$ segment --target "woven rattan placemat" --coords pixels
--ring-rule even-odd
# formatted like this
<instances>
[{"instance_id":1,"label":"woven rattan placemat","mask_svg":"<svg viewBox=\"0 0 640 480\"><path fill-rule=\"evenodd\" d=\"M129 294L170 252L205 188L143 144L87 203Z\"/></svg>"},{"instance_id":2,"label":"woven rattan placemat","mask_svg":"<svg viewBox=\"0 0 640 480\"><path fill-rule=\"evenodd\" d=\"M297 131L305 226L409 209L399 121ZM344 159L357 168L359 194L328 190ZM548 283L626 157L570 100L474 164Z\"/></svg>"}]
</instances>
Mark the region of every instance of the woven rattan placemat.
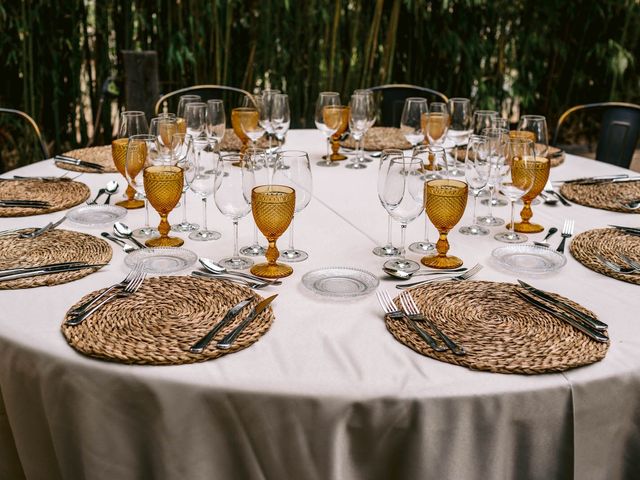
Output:
<instances>
[{"instance_id":1,"label":"woven rattan placemat","mask_svg":"<svg viewBox=\"0 0 640 480\"><path fill-rule=\"evenodd\" d=\"M93 264L108 263L112 256L112 250L105 240L83 233L58 229L54 229L34 239L21 239L14 235L0 237L0 269L4 269L16 267L26 267L72 261L78 261ZM0 289L18 289L66 283L86 276L98 270L97 267L78 270L0 282Z\"/></svg>"},{"instance_id":2,"label":"woven rattan placemat","mask_svg":"<svg viewBox=\"0 0 640 480\"><path fill-rule=\"evenodd\" d=\"M256 342L269 328L274 319L273 310L269 306L247 326L228 350L216 349L215 344L241 322L262 299L248 288L221 281L188 277L163 277L147 278L135 294L109 302L77 327L62 325L62 333L73 348L85 355L129 364L177 365L209 360L246 348ZM230 324L220 330L202 354L192 354L188 348L199 340L222 318L229 309L241 301L251 297L256 297ZM79 301L77 306L99 292L93 292Z\"/></svg>"},{"instance_id":3,"label":"woven rattan placemat","mask_svg":"<svg viewBox=\"0 0 640 480\"><path fill-rule=\"evenodd\" d=\"M466 350L466 356L457 356L449 351L437 352L429 348L405 320L385 319L387 328L398 341L419 353L445 362L467 367L471 369L502 373L536 374L562 371L596 362L604 358L609 345L594 341L576 329L525 301L514 292L521 288L513 284L475 281L459 282L440 282L410 290L422 313ZM583 307L557 295L552 295L586 312ZM423 328L437 338L434 332L422 323Z\"/></svg>"},{"instance_id":4,"label":"woven rattan placemat","mask_svg":"<svg viewBox=\"0 0 640 480\"><path fill-rule=\"evenodd\" d=\"M241 151L242 142L232 129L226 129L224 137L219 146L220 151ZM268 140L265 135L257 141L257 147L262 148L268 148ZM275 147L275 140L273 140L273 144Z\"/></svg>"},{"instance_id":5,"label":"woven rattan placemat","mask_svg":"<svg viewBox=\"0 0 640 480\"><path fill-rule=\"evenodd\" d=\"M380 151L387 148L404 149L410 149L411 145L405 138L399 129L390 127L372 127L365 133L363 147L367 151ZM341 143L343 146L349 148L355 148L356 146L354 139L350 137Z\"/></svg>"},{"instance_id":6,"label":"woven rattan placemat","mask_svg":"<svg viewBox=\"0 0 640 480\"><path fill-rule=\"evenodd\" d=\"M113 162L111 148L110 144L105 146L89 147L72 150L64 153L65 156L101 165L104 169L99 171L95 169L60 162L56 162L56 166L60 168L76 172L97 173L113 173L117 171Z\"/></svg>"},{"instance_id":7,"label":"woven rattan placemat","mask_svg":"<svg viewBox=\"0 0 640 480\"><path fill-rule=\"evenodd\" d=\"M636 210L631 210L621 207L621 204L630 201L640 199L640 181L635 181L631 182L625 182L584 185L576 184L563 184L559 192L568 199L581 205L606 210L627 213L640 213L640 209Z\"/></svg>"},{"instance_id":8,"label":"woven rattan placemat","mask_svg":"<svg viewBox=\"0 0 640 480\"><path fill-rule=\"evenodd\" d=\"M640 262L640 237L628 235L618 229L606 228L590 230L579 234L572 239L570 246L570 251L574 258L586 267L603 275L627 282L640 285L640 274L621 274L615 272L601 263L595 255L598 254L618 265L625 266L624 261L620 258L619 254L625 255L636 262Z\"/></svg>"},{"instance_id":9,"label":"woven rattan placemat","mask_svg":"<svg viewBox=\"0 0 640 480\"><path fill-rule=\"evenodd\" d=\"M58 211L72 207L81 203L89 197L90 193L89 187L82 183L74 181L45 181L33 179L26 180L16 180L0 181L0 199L42 200L48 202L51 206L47 208L38 209L34 208L16 208L0 207L0 217L14 217L44 214Z\"/></svg>"}]
</instances>

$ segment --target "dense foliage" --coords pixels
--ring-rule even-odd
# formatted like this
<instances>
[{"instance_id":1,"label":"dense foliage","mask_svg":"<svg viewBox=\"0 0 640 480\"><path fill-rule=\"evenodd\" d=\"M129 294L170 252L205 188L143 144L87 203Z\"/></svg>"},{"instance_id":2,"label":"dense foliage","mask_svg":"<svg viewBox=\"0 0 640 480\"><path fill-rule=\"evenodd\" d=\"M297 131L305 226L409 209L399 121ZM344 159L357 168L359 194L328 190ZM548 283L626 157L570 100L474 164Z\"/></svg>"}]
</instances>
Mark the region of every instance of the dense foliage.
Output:
<instances>
[{"instance_id":1,"label":"dense foliage","mask_svg":"<svg viewBox=\"0 0 640 480\"><path fill-rule=\"evenodd\" d=\"M578 103L609 100L640 101L640 71L637 56L640 44L640 2L636 0L444 0L440 2L413 0L76 0L25 0L0 3L0 105L26 110L41 125L55 152L87 142L104 80L113 75L122 84L121 49L157 50L162 91L200 83L219 83L251 89L268 83L290 93L295 127L312 127L313 106L318 91L330 89L340 91L345 101L352 89L386 83L410 83L432 87L451 96L470 96L478 107L493 107L515 116L521 111L548 115L551 125L565 108ZM98 141L109 141L114 110L106 107L101 119L107 130Z\"/></svg>"}]
</instances>

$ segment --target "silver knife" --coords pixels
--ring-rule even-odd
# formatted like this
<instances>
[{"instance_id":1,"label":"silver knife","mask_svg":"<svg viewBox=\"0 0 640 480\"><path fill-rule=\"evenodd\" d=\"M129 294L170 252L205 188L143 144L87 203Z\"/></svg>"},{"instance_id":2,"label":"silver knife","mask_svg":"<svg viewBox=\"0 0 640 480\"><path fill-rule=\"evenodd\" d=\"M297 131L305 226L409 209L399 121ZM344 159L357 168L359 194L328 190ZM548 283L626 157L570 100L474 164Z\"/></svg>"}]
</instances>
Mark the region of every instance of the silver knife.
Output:
<instances>
[{"instance_id":1,"label":"silver knife","mask_svg":"<svg viewBox=\"0 0 640 480\"><path fill-rule=\"evenodd\" d=\"M98 170L103 170L104 168L102 165L95 163L64 156L58 155L53 159L57 162L69 164L91 168Z\"/></svg>"},{"instance_id":2,"label":"silver knife","mask_svg":"<svg viewBox=\"0 0 640 480\"><path fill-rule=\"evenodd\" d=\"M103 263L99 264L92 264L74 265L62 267L58 269L44 269L28 272L21 272L13 274L0 278L0 282L13 280L51 274L67 272L79 270L87 268L94 268L101 267L107 265L107 263Z\"/></svg>"},{"instance_id":3,"label":"silver knife","mask_svg":"<svg viewBox=\"0 0 640 480\"><path fill-rule=\"evenodd\" d=\"M214 326L209 332L188 349L193 353L202 353L211 340L217 332L236 317L253 299L253 296L238 303L227 312L221 321Z\"/></svg>"},{"instance_id":4,"label":"silver knife","mask_svg":"<svg viewBox=\"0 0 640 480\"><path fill-rule=\"evenodd\" d=\"M278 296L277 294L265 299L257 305L247 317L233 330L217 343L216 347L220 349L229 349L235 340L251 321L269 306L269 304Z\"/></svg>"},{"instance_id":5,"label":"silver knife","mask_svg":"<svg viewBox=\"0 0 640 480\"><path fill-rule=\"evenodd\" d=\"M86 262L72 261L74 262L65 262L27 267L17 267L0 270L0 277L2 277L18 273L23 273L40 270L61 268L63 267L81 265L86 265Z\"/></svg>"},{"instance_id":6,"label":"silver knife","mask_svg":"<svg viewBox=\"0 0 640 480\"><path fill-rule=\"evenodd\" d=\"M594 317L586 314L566 303L558 300L545 292L538 289L520 280L518 281L527 291L540 298L549 302L567 312L576 316L591 327L597 330L603 331L607 329L608 325Z\"/></svg>"},{"instance_id":7,"label":"silver knife","mask_svg":"<svg viewBox=\"0 0 640 480\"><path fill-rule=\"evenodd\" d=\"M587 182L603 180L610 180L617 179L628 178L628 174L617 174L613 175L605 175L589 177L575 178L577 179L561 180L555 181L552 183L560 183L571 184Z\"/></svg>"},{"instance_id":8,"label":"silver knife","mask_svg":"<svg viewBox=\"0 0 640 480\"><path fill-rule=\"evenodd\" d=\"M588 185L611 184L615 184L632 182L636 182L640 181L640 177L630 177L628 178L623 178L601 179L596 179L588 181L580 182L576 183L579 185Z\"/></svg>"},{"instance_id":9,"label":"silver knife","mask_svg":"<svg viewBox=\"0 0 640 480\"><path fill-rule=\"evenodd\" d=\"M557 311L533 298L527 294L517 289L516 292L520 297L540 309L565 322L569 324L591 338L599 342L608 343L610 337L608 337L599 331L592 329L561 312Z\"/></svg>"}]
</instances>

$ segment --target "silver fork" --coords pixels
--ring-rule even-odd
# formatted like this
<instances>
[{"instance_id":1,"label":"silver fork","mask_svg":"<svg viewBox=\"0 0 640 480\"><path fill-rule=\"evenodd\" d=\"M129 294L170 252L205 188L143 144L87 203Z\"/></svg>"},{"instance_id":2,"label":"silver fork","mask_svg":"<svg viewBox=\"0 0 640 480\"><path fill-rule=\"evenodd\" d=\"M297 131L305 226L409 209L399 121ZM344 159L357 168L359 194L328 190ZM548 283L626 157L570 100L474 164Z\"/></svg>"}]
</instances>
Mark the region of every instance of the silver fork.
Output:
<instances>
[{"instance_id":1,"label":"silver fork","mask_svg":"<svg viewBox=\"0 0 640 480\"><path fill-rule=\"evenodd\" d=\"M434 323L421 313L410 292L406 291L400 294L400 301L403 309L409 318L416 321L422 321L432 328L435 332L443 341L448 348L456 355L466 355L464 349L458 345L449 337L440 330Z\"/></svg>"},{"instance_id":2,"label":"silver fork","mask_svg":"<svg viewBox=\"0 0 640 480\"><path fill-rule=\"evenodd\" d=\"M640 270L640 262L638 262L632 259L628 256L624 254L620 253L618 253L618 255L623 261L625 263L631 267L637 270Z\"/></svg>"},{"instance_id":3,"label":"silver fork","mask_svg":"<svg viewBox=\"0 0 640 480\"><path fill-rule=\"evenodd\" d=\"M594 254L598 260L604 265L614 272L621 274L633 274L640 273L640 269L628 267L624 267L617 264L598 253Z\"/></svg>"},{"instance_id":4,"label":"silver fork","mask_svg":"<svg viewBox=\"0 0 640 480\"><path fill-rule=\"evenodd\" d=\"M55 222L51 222L44 226L31 232L19 234L19 238L29 238L31 239L36 238L51 230L55 229L57 227L65 221L67 217L65 214L64 216Z\"/></svg>"},{"instance_id":5,"label":"silver fork","mask_svg":"<svg viewBox=\"0 0 640 480\"><path fill-rule=\"evenodd\" d=\"M392 319L406 319L417 334L434 350L440 352L447 350L447 348L439 345L434 338L416 324L417 323L403 312L397 309L388 292L381 290L377 290L376 294L378 301L385 313L385 315Z\"/></svg>"},{"instance_id":6,"label":"silver fork","mask_svg":"<svg viewBox=\"0 0 640 480\"><path fill-rule=\"evenodd\" d=\"M437 281L447 280L458 281L462 281L466 280L470 278L480 271L484 267L480 264L476 264L476 265L467 271L459 275L451 277L441 276L443 277L434 278L406 284L400 284L396 285L396 289L403 289L410 288Z\"/></svg>"},{"instance_id":7,"label":"silver fork","mask_svg":"<svg viewBox=\"0 0 640 480\"><path fill-rule=\"evenodd\" d=\"M574 231L575 224L575 220L565 220L563 224L562 233L561 231L562 240L556 250L557 252L564 253L565 244L566 240L572 236Z\"/></svg>"},{"instance_id":8,"label":"silver fork","mask_svg":"<svg viewBox=\"0 0 640 480\"><path fill-rule=\"evenodd\" d=\"M142 272L138 272L133 279L130 280L126 287L108 296L81 315L75 316L66 321L66 325L75 326L81 323L105 304L117 298L121 298L129 296L135 293L143 282L146 277L146 273Z\"/></svg>"}]
</instances>

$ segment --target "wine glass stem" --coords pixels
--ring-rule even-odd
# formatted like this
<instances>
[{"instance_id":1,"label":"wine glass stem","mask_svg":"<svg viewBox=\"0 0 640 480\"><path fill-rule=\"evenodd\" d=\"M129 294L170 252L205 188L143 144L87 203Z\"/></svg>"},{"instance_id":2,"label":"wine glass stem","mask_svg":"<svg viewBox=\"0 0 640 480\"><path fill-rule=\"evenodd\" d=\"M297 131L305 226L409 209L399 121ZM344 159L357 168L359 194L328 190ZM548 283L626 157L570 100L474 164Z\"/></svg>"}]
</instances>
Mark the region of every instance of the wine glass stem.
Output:
<instances>
[{"instance_id":1,"label":"wine glass stem","mask_svg":"<svg viewBox=\"0 0 640 480\"><path fill-rule=\"evenodd\" d=\"M477 225L477 212L476 214L478 196L479 194L479 190L477 194L474 191L474 196L473 215L473 219L472 223L473 225Z\"/></svg>"},{"instance_id":2,"label":"wine glass stem","mask_svg":"<svg viewBox=\"0 0 640 480\"><path fill-rule=\"evenodd\" d=\"M233 222L234 234L234 245L233 256L234 258L239 257L238 235L238 220L234 218Z\"/></svg>"},{"instance_id":3,"label":"wine glass stem","mask_svg":"<svg viewBox=\"0 0 640 480\"><path fill-rule=\"evenodd\" d=\"M208 230L207 221L207 201L206 197L204 197L202 198L203 206L203 231L207 232L206 231Z\"/></svg>"},{"instance_id":4,"label":"wine glass stem","mask_svg":"<svg viewBox=\"0 0 640 480\"><path fill-rule=\"evenodd\" d=\"M183 214L182 223L185 224L187 223L187 215L186 196L186 191L184 191L182 195Z\"/></svg>"},{"instance_id":5,"label":"wine glass stem","mask_svg":"<svg viewBox=\"0 0 640 480\"><path fill-rule=\"evenodd\" d=\"M429 244L428 227L428 216L426 212L425 213L424 232L424 240L426 244Z\"/></svg>"},{"instance_id":6,"label":"wine glass stem","mask_svg":"<svg viewBox=\"0 0 640 480\"><path fill-rule=\"evenodd\" d=\"M331 161L330 142L330 137L331 136L327 137L327 143L326 141L327 148L326 161L329 162Z\"/></svg>"},{"instance_id":7,"label":"wine glass stem","mask_svg":"<svg viewBox=\"0 0 640 480\"><path fill-rule=\"evenodd\" d=\"M295 216L292 216L292 218L289 230L289 250L293 251L294 249L295 251L294 244L294 220Z\"/></svg>"},{"instance_id":8,"label":"wine glass stem","mask_svg":"<svg viewBox=\"0 0 640 480\"><path fill-rule=\"evenodd\" d=\"M493 201L494 195L494 191L495 189L492 185L489 189L490 193L489 198L489 204L488 202L489 210L489 218L491 218L493 217L492 212Z\"/></svg>"},{"instance_id":9,"label":"wine glass stem","mask_svg":"<svg viewBox=\"0 0 640 480\"><path fill-rule=\"evenodd\" d=\"M358 141L357 160L358 158L357 163L360 163L364 161L363 141L364 137L364 132L360 137Z\"/></svg>"},{"instance_id":10,"label":"wine glass stem","mask_svg":"<svg viewBox=\"0 0 640 480\"><path fill-rule=\"evenodd\" d=\"M145 199L144 204L145 202L145 228L150 228L150 226L149 221L150 223L149 216L149 204L148 200Z\"/></svg>"},{"instance_id":11,"label":"wine glass stem","mask_svg":"<svg viewBox=\"0 0 640 480\"><path fill-rule=\"evenodd\" d=\"M515 233L514 216L515 202L512 200L510 200L511 205L510 228L512 232L512 235L515 235Z\"/></svg>"},{"instance_id":12,"label":"wine glass stem","mask_svg":"<svg viewBox=\"0 0 640 480\"><path fill-rule=\"evenodd\" d=\"M256 224L254 220L253 224L254 236L254 245L259 245L258 234L258 229Z\"/></svg>"},{"instance_id":13,"label":"wine glass stem","mask_svg":"<svg viewBox=\"0 0 640 480\"><path fill-rule=\"evenodd\" d=\"M388 215L388 226L387 245L388 247L392 247L392 219L391 215Z\"/></svg>"},{"instance_id":14,"label":"wine glass stem","mask_svg":"<svg viewBox=\"0 0 640 480\"><path fill-rule=\"evenodd\" d=\"M401 223L401 242L400 255L401 259L404 259L405 255L405 245L406 229L407 225L405 223Z\"/></svg>"}]
</instances>

